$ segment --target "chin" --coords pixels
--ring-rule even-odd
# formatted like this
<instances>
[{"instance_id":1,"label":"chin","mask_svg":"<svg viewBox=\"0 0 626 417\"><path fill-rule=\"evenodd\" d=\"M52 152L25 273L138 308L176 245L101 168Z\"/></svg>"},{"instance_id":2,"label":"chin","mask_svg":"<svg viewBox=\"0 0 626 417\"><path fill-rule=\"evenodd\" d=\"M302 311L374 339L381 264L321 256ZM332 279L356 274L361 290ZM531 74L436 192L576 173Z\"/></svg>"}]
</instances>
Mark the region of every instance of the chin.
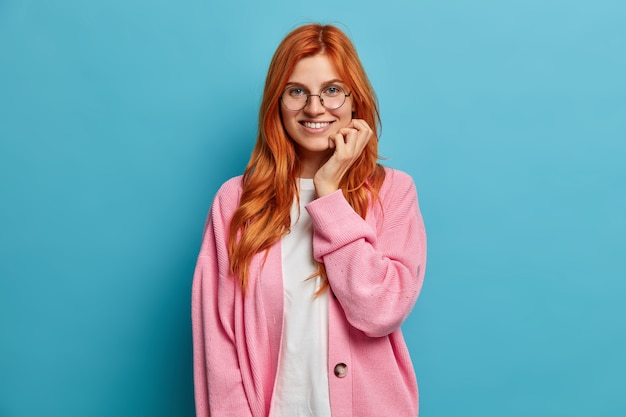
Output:
<instances>
[{"instance_id":1,"label":"chin","mask_svg":"<svg viewBox=\"0 0 626 417\"><path fill-rule=\"evenodd\" d=\"M332 152L332 150L326 140L325 143L321 143L317 144L309 143L304 146L300 144L296 143L297 153L301 155L306 154L326 154Z\"/></svg>"}]
</instances>

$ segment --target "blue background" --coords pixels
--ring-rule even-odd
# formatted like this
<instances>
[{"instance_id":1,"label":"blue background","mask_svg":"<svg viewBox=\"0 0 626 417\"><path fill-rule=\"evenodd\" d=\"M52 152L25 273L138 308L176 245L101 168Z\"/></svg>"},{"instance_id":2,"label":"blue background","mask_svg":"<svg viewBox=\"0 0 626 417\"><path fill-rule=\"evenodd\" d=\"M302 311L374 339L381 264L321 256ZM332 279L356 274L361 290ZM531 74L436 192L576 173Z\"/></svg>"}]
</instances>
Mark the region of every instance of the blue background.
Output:
<instances>
[{"instance_id":1,"label":"blue background","mask_svg":"<svg viewBox=\"0 0 626 417\"><path fill-rule=\"evenodd\" d=\"M115 0L105 2L1 0L0 15L0 416L192 416L193 408L189 292L201 231L213 195L223 181L242 172L255 139L257 111L267 66L277 43L294 27L312 21L340 24L353 39L379 96L383 120L381 150L386 164L409 172L416 181L429 237L429 261L423 293L404 329L419 380L422 417L625 416L626 334L626 4L622 1L531 0L302 2Z\"/></svg>"}]
</instances>

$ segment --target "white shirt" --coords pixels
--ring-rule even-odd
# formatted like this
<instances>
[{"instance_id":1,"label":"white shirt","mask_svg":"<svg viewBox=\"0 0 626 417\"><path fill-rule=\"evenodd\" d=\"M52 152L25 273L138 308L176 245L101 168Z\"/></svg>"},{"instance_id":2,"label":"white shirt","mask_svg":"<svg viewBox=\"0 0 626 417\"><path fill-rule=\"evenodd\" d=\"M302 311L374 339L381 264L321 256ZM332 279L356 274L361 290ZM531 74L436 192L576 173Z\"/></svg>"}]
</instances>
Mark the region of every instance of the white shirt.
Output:
<instances>
[{"instance_id":1,"label":"white shirt","mask_svg":"<svg viewBox=\"0 0 626 417\"><path fill-rule=\"evenodd\" d=\"M315 199L315 190L312 179L299 179L300 205L295 200L291 210L291 230L281 241L284 294L284 315L283 330L278 369L270 413L270 417L330 417L328 378L328 290L315 298L315 293L319 287L321 280L319 276L309 278L318 270L313 258L312 235L313 231L311 220L304 206Z\"/></svg>"}]
</instances>

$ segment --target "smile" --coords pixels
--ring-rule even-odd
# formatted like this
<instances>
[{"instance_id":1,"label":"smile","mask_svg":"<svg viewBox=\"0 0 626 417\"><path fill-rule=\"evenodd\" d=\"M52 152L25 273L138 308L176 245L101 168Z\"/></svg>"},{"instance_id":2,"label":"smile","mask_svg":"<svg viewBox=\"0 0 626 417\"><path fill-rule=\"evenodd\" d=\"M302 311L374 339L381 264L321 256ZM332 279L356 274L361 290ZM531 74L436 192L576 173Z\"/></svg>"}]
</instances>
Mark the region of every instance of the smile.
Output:
<instances>
[{"instance_id":1,"label":"smile","mask_svg":"<svg viewBox=\"0 0 626 417\"><path fill-rule=\"evenodd\" d=\"M308 122L304 121L306 122L301 122L302 125L308 128L317 129L325 128L326 127L332 123L330 122Z\"/></svg>"}]
</instances>

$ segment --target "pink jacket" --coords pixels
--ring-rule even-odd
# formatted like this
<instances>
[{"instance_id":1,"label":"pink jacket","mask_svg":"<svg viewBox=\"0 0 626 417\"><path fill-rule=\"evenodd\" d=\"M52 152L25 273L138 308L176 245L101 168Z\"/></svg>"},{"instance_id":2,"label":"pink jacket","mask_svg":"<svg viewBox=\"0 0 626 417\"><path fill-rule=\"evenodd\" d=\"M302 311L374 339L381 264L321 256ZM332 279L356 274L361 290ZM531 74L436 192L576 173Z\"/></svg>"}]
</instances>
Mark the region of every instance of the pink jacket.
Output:
<instances>
[{"instance_id":1,"label":"pink jacket","mask_svg":"<svg viewBox=\"0 0 626 417\"><path fill-rule=\"evenodd\" d=\"M331 412L333 417L416 417L418 413L418 390L411 360L400 327L412 309L422 286L426 259L426 240L414 183L406 173L386 168L387 175L380 192L381 203L371 206L365 220L355 213L340 191L315 200L306 206L313 223L314 232L313 243L315 260L324 262L331 289L329 300L329 360L328 367ZM247 292L244 297L237 281L230 275L227 248L228 225L241 195L241 176L226 182L217 193L207 220L193 282L192 296L195 396L197 416L267 417L277 369L283 318L283 300L281 250L280 241L271 248L264 263L264 254L257 254L252 262Z\"/></svg>"}]
</instances>

